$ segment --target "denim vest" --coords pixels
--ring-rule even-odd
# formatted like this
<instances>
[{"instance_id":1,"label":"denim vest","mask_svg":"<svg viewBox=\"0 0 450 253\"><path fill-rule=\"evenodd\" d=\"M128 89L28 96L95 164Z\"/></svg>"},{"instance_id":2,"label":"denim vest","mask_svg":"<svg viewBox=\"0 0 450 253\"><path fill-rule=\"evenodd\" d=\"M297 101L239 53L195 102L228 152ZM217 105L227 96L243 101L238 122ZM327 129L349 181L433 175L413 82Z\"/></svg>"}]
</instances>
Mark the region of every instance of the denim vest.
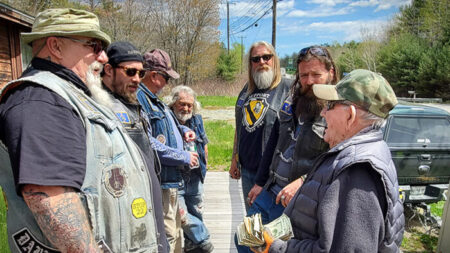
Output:
<instances>
[{"instance_id":1,"label":"denim vest","mask_svg":"<svg viewBox=\"0 0 450 253\"><path fill-rule=\"evenodd\" d=\"M399 197L398 184L396 170L388 147L382 139L382 132L368 127L356 135L342 142L317 158L312 171L307 180L294 197L284 212L291 218L293 226L294 234L296 239L311 239L319 237L318 224L318 208L319 200L324 198L327 187L348 167L359 162L369 162L373 170L380 174L386 195L387 205L387 210L384 222L385 230L384 237L378 248L378 252L398 252L402 239L404 224L403 205ZM296 206L303 206L303 210L295 209ZM301 201L307 201L307 205Z\"/></svg>"},{"instance_id":2,"label":"denim vest","mask_svg":"<svg viewBox=\"0 0 450 253\"><path fill-rule=\"evenodd\" d=\"M177 142L176 144L175 134L180 134L180 129L173 129L169 117L172 117L178 126L179 124L176 118L170 109L151 92L145 85L141 83L138 90L137 95L138 100L147 114L149 119L152 130L152 136L165 145L173 148L177 148ZM182 172L183 166L169 166L162 164L161 169L161 186L163 189L172 188L183 188Z\"/></svg>"},{"instance_id":3,"label":"denim vest","mask_svg":"<svg viewBox=\"0 0 450 253\"><path fill-rule=\"evenodd\" d=\"M318 116L313 119L308 120L304 120L300 116L300 132L295 139L294 135L296 127L294 120L295 115L292 108L292 98L289 96L283 104L281 109L278 114L278 119L280 124L278 141L273 156L270 171L269 178L264 187L268 189L272 184L276 184L282 188L304 175L310 172L315 158L324 152L328 150L328 145L323 139L326 123L322 117ZM280 170L279 165L282 160L291 162L290 171L284 171ZM286 152L294 139L296 143L294 153L287 156Z\"/></svg>"},{"instance_id":4,"label":"denim vest","mask_svg":"<svg viewBox=\"0 0 450 253\"><path fill-rule=\"evenodd\" d=\"M99 244L106 245L113 252L158 252L157 233L155 214L153 209L152 186L145 162L137 146L127 134L113 113L108 109L98 104L82 91L66 81L47 71L42 71L32 75L9 83L2 92L19 84L24 81L31 82L44 86L64 98L78 114L86 129L86 173L79 195L86 209L95 239ZM22 209L17 213L8 212L8 234L11 248L13 252L21 252L16 249L28 246L33 250L40 249L37 247L48 247L52 253L51 245L45 238L35 222L34 218L21 197L16 194L6 191L10 210Z\"/></svg>"},{"instance_id":5,"label":"denim vest","mask_svg":"<svg viewBox=\"0 0 450 253\"><path fill-rule=\"evenodd\" d=\"M271 130L277 117L277 112L281 109L283 98L284 100L287 96L293 80L282 78L280 82L277 87L270 104L269 103L269 108L264 118L264 128L262 144L262 153L263 153L268 140L270 136ZM240 132L241 128L240 127L243 123L243 106L248 98L251 94L247 93L248 84L246 84L239 94L236 105L235 110L236 134L236 138L235 142L237 155L239 154Z\"/></svg>"},{"instance_id":6,"label":"denim vest","mask_svg":"<svg viewBox=\"0 0 450 253\"><path fill-rule=\"evenodd\" d=\"M200 114L194 114L191 119L187 120L185 125L194 131L196 135L196 137L195 141L197 150L199 157L200 165L199 169L195 169L200 173L202 184L204 181L207 169L206 159L205 146L208 142L208 141L204 127L202 117Z\"/></svg>"}]
</instances>

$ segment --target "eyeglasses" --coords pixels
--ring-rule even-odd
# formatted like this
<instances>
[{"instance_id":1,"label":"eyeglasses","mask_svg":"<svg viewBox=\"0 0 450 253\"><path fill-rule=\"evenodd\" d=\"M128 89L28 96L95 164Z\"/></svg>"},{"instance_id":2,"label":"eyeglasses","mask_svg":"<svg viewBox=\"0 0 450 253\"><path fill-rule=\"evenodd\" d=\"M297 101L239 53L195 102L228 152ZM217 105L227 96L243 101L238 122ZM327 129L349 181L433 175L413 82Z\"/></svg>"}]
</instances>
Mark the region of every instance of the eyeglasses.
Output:
<instances>
[{"instance_id":1,"label":"eyeglasses","mask_svg":"<svg viewBox=\"0 0 450 253\"><path fill-rule=\"evenodd\" d=\"M169 82L170 78L171 77L163 72L158 72L160 71L156 72L159 74L165 79L166 83Z\"/></svg>"},{"instance_id":2,"label":"eyeglasses","mask_svg":"<svg viewBox=\"0 0 450 253\"><path fill-rule=\"evenodd\" d=\"M116 68L119 68L124 70L126 75L130 77L134 77L137 73L140 79L144 78L146 74L146 70L144 69L139 70L135 68L125 67L127 66L122 66L118 65L120 66L116 66Z\"/></svg>"},{"instance_id":3,"label":"eyeglasses","mask_svg":"<svg viewBox=\"0 0 450 253\"><path fill-rule=\"evenodd\" d=\"M307 47L300 50L299 55L299 59L302 57L306 56L309 53L316 56L324 56L329 58L329 56L326 50L323 48L315 46L311 46L313 47Z\"/></svg>"},{"instance_id":4,"label":"eyeglasses","mask_svg":"<svg viewBox=\"0 0 450 253\"><path fill-rule=\"evenodd\" d=\"M82 40L69 37L59 36L57 37L61 38L68 39L73 41L81 43L85 46L91 47L96 55L100 54L106 47L106 46L102 41L98 40Z\"/></svg>"},{"instance_id":5,"label":"eyeglasses","mask_svg":"<svg viewBox=\"0 0 450 253\"><path fill-rule=\"evenodd\" d=\"M270 60L271 58L272 60L273 54L264 54L266 55L258 56L250 57L250 60L255 63L259 63L261 59L262 58L264 62L266 62Z\"/></svg>"},{"instance_id":6,"label":"eyeglasses","mask_svg":"<svg viewBox=\"0 0 450 253\"><path fill-rule=\"evenodd\" d=\"M329 111L333 109L334 109L334 108L337 104L348 105L348 106L350 105L345 102L346 101L339 100L335 101L327 101L326 108L327 111Z\"/></svg>"}]
</instances>

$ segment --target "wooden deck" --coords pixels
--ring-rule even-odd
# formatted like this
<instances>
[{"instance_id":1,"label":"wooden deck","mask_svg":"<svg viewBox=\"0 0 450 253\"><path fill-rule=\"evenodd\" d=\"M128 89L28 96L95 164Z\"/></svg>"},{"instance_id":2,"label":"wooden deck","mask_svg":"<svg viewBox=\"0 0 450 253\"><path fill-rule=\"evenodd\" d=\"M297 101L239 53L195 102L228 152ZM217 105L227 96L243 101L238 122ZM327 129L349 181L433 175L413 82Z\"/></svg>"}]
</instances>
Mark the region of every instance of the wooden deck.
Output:
<instances>
[{"instance_id":1,"label":"wooden deck","mask_svg":"<svg viewBox=\"0 0 450 253\"><path fill-rule=\"evenodd\" d=\"M209 171L207 173L204 187L205 199L204 221L211 235L211 240L215 248L214 253L220 253L237 252L234 243L234 235L237 226L243 219L245 212L244 203L242 199L242 195L241 182L230 178L228 172L213 172Z\"/></svg>"}]
</instances>

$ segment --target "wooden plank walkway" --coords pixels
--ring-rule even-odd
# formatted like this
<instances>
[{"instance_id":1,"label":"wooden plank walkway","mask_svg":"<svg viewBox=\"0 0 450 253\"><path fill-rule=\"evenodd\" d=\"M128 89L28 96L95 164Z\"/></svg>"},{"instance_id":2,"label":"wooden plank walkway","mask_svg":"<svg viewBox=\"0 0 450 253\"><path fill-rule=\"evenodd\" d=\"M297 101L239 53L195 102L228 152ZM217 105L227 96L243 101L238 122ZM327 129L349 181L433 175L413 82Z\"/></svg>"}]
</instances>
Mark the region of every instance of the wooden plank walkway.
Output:
<instances>
[{"instance_id":1,"label":"wooden plank walkway","mask_svg":"<svg viewBox=\"0 0 450 253\"><path fill-rule=\"evenodd\" d=\"M214 172L208 171L206 177L204 187L204 192L205 208L203 217L206 225L211 235L211 240L215 248L214 253L220 253L237 252L234 243L234 235L237 225L242 221L245 214L245 210L244 203L242 199L242 193L241 182L230 177L228 172Z\"/></svg>"}]
</instances>

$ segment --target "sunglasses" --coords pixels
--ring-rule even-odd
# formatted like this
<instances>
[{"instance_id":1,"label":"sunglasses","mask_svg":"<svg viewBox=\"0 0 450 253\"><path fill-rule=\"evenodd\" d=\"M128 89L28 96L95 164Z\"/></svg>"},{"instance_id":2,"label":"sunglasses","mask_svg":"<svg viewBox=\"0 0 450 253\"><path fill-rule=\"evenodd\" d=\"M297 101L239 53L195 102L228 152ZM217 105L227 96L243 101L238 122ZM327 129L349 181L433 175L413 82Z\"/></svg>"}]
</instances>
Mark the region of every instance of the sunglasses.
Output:
<instances>
[{"instance_id":1,"label":"sunglasses","mask_svg":"<svg viewBox=\"0 0 450 253\"><path fill-rule=\"evenodd\" d=\"M266 55L258 56L250 57L250 60L255 63L259 63L261 59L262 58L264 62L268 62L271 58L272 60L273 54L264 54Z\"/></svg>"},{"instance_id":2,"label":"sunglasses","mask_svg":"<svg viewBox=\"0 0 450 253\"><path fill-rule=\"evenodd\" d=\"M170 78L170 76L169 76L163 72L158 72L160 71L156 72L163 77L165 79L166 83L169 82Z\"/></svg>"},{"instance_id":3,"label":"sunglasses","mask_svg":"<svg viewBox=\"0 0 450 253\"><path fill-rule=\"evenodd\" d=\"M144 78L146 74L146 70L144 69L139 70L135 68L125 67L127 66L119 66L121 65L117 66L114 68L119 68L124 70L126 75L130 77L134 77L137 73L140 79Z\"/></svg>"},{"instance_id":4,"label":"sunglasses","mask_svg":"<svg viewBox=\"0 0 450 253\"><path fill-rule=\"evenodd\" d=\"M306 56L309 53L316 56L324 56L329 58L329 56L326 50L320 47L314 46L310 47L307 47L300 50L299 54L299 58Z\"/></svg>"},{"instance_id":5,"label":"sunglasses","mask_svg":"<svg viewBox=\"0 0 450 253\"><path fill-rule=\"evenodd\" d=\"M333 109L334 109L334 108L337 104L348 105L343 101L327 101L326 108L327 111L329 111Z\"/></svg>"},{"instance_id":6,"label":"sunglasses","mask_svg":"<svg viewBox=\"0 0 450 253\"><path fill-rule=\"evenodd\" d=\"M82 40L69 37L59 36L57 37L62 38L70 40L81 43L85 46L91 47L96 55L100 54L106 47L106 46L102 41L98 40Z\"/></svg>"}]
</instances>

